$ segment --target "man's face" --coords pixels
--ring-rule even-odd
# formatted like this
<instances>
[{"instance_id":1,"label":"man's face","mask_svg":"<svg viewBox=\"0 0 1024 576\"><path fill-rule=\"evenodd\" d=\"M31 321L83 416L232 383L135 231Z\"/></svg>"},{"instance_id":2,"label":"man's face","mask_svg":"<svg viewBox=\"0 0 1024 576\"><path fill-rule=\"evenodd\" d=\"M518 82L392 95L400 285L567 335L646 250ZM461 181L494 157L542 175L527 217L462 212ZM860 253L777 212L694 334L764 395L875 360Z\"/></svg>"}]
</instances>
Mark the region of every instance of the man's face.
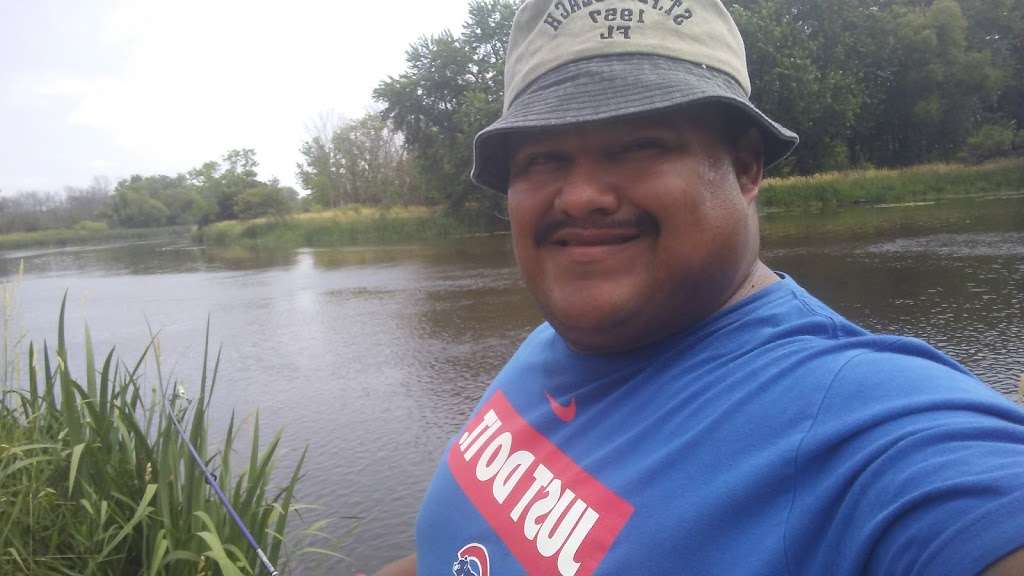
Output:
<instances>
[{"instance_id":1,"label":"man's face","mask_svg":"<svg viewBox=\"0 0 1024 576\"><path fill-rule=\"evenodd\" d=\"M549 322L578 351L600 353L622 351L654 341L693 325L721 308L740 287L757 261L758 242L755 202L761 171L759 142L754 131L733 147L720 139L720 117L707 107L688 111L545 131L518 137L512 144L508 204L517 261L525 281Z\"/></svg>"}]
</instances>

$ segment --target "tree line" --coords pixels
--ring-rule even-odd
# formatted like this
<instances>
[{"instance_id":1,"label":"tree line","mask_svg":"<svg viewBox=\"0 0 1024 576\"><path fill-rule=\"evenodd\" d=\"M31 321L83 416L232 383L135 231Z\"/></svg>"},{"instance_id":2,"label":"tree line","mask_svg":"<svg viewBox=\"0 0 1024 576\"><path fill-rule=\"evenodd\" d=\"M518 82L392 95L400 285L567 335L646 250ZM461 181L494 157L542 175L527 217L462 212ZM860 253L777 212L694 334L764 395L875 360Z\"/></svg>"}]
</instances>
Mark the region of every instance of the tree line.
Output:
<instances>
[{"instance_id":1,"label":"tree line","mask_svg":"<svg viewBox=\"0 0 1024 576\"><path fill-rule=\"evenodd\" d=\"M1024 147L1024 0L732 0L726 2L745 38L754 102L768 114L800 134L803 142L792 156L773 170L773 175L793 175L871 166L896 167L935 161L977 161L1018 152ZM463 29L422 36L408 47L404 72L381 81L372 94L379 110L347 122L322 121L301 146L296 178L307 193L298 203L295 190L257 178L254 150L232 150L221 159L176 176L131 176L110 189L101 181L83 189L68 189L65 196L32 192L0 199L0 232L73 224L84 219L125 227L207 223L234 218L282 217L295 209L332 209L349 203L442 205L452 214L482 214L500 221L503 198L480 190L469 181L473 135L501 115L504 54L517 0L471 0Z\"/></svg>"},{"instance_id":2,"label":"tree line","mask_svg":"<svg viewBox=\"0 0 1024 576\"><path fill-rule=\"evenodd\" d=\"M978 161L1011 153L1024 147L1024 3L1020 0L735 0L726 2L745 39L754 100L764 111L801 135L803 143L789 159L774 169L774 175L806 174L857 167L896 167L935 161ZM500 210L498 196L478 192L468 180L473 135L500 115L505 45L517 3L511 0L473 0L460 35L445 32L420 38L406 51L407 70L380 83L373 96L383 107L380 116L400 135L419 182L426 186L426 197L459 212L467 209Z\"/></svg>"},{"instance_id":3,"label":"tree line","mask_svg":"<svg viewBox=\"0 0 1024 576\"><path fill-rule=\"evenodd\" d=\"M110 227L125 228L142 228L181 225L206 225L217 221L266 217L283 218L293 211L298 203L298 194L293 188L281 185L276 179L260 181L256 170L258 166L253 149L230 150L218 161L209 161L187 172L173 176L163 175L133 175L119 181L112 189L108 179L97 178L86 188L66 187L63 193L30 191L0 197L0 233L32 232L45 229L58 228L101 229Z\"/></svg>"},{"instance_id":4,"label":"tree line","mask_svg":"<svg viewBox=\"0 0 1024 576\"><path fill-rule=\"evenodd\" d=\"M1019 0L735 0L731 9L747 41L749 65L757 103L803 137L802 145L781 171L802 174L866 165L893 167L935 161L980 160L1010 152L1024 120L1024 3Z\"/></svg>"}]
</instances>

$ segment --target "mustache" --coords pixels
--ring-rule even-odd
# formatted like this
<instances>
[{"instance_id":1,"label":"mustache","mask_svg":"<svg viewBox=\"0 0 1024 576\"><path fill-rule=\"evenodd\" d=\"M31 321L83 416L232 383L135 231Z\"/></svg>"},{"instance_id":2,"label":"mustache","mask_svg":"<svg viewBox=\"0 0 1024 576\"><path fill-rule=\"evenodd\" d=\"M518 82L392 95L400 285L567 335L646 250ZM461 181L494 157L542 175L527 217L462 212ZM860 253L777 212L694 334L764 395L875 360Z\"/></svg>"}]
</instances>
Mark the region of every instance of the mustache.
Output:
<instances>
[{"instance_id":1,"label":"mustache","mask_svg":"<svg viewBox=\"0 0 1024 576\"><path fill-rule=\"evenodd\" d=\"M620 217L562 218L551 219L541 224L538 228L534 238L537 244L543 244L549 242L553 236L564 230L570 229L593 230L624 230L632 232L637 232L641 235L659 235L660 227L654 217L648 212L640 212L632 217L624 218Z\"/></svg>"}]
</instances>

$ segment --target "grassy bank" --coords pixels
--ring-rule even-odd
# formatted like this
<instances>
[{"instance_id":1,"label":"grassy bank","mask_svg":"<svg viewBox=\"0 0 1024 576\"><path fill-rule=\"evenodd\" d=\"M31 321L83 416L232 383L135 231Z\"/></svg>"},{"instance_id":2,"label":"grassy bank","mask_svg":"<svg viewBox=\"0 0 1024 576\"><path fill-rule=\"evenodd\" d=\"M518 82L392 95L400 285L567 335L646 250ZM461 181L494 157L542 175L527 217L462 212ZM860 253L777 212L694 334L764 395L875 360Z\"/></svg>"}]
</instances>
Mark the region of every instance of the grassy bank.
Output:
<instances>
[{"instance_id":1,"label":"grassy bank","mask_svg":"<svg viewBox=\"0 0 1024 576\"><path fill-rule=\"evenodd\" d=\"M0 250L8 250L32 247L59 247L77 245L94 244L117 241L139 241L188 236L191 226L182 226L155 228L141 228L137 229L121 228L110 229L103 225L81 226L68 229L53 229L0 235Z\"/></svg>"},{"instance_id":2,"label":"grassy bank","mask_svg":"<svg viewBox=\"0 0 1024 576\"><path fill-rule=\"evenodd\" d=\"M191 441L217 475L220 484L266 554L280 569L286 548L283 536L294 506L293 497L300 475L304 454L284 487L272 487L269 481L281 435L273 437L262 451L258 418L252 430L250 456L237 464L232 449L239 432L233 417L222 446L208 445L207 416L216 382L219 354L209 367L206 352L197 395L189 400L180 385L163 381L156 339L141 357L128 364L111 352L95 358L87 329L84 348L85 374L72 374L64 333L64 308L62 304L55 348L29 346L23 384L13 385L6 365L0 402L0 574L110 574L183 575L208 574L238 575L259 573L257 557L206 484L199 468L189 457L186 444L177 433L160 397L169 395L170 409L184 424ZM143 387L144 373L150 366L156 372L151 391Z\"/></svg>"},{"instance_id":3,"label":"grassy bank","mask_svg":"<svg viewBox=\"0 0 1024 576\"><path fill-rule=\"evenodd\" d=\"M871 169L780 179L768 179L763 186L760 203L763 210L794 210L807 211L861 204L898 203L986 193L1024 190L1024 158L995 160L981 165L933 164L893 170ZM492 222L468 222L455 220L439 209L424 207L384 207L350 206L341 209L294 215L283 220L263 219L247 221L230 221L213 224L196 233L197 242L217 246L270 247L331 247L351 245L384 244L425 241L493 231Z\"/></svg>"},{"instance_id":4,"label":"grassy bank","mask_svg":"<svg viewBox=\"0 0 1024 576\"><path fill-rule=\"evenodd\" d=\"M982 193L1024 191L1024 158L1009 158L976 165L948 164L931 164L899 169L875 169L819 174L812 176L765 180L760 196L761 209L790 209L809 210L858 204L897 203Z\"/></svg>"},{"instance_id":5,"label":"grassy bank","mask_svg":"<svg viewBox=\"0 0 1024 576\"><path fill-rule=\"evenodd\" d=\"M213 224L197 233L198 241L208 245L230 245L278 247L328 247L365 244L385 244L424 241L487 231L485 223L459 221L442 213L439 209L424 207L384 207L350 206L341 209L294 215L284 220L263 219L248 221L229 221Z\"/></svg>"}]
</instances>

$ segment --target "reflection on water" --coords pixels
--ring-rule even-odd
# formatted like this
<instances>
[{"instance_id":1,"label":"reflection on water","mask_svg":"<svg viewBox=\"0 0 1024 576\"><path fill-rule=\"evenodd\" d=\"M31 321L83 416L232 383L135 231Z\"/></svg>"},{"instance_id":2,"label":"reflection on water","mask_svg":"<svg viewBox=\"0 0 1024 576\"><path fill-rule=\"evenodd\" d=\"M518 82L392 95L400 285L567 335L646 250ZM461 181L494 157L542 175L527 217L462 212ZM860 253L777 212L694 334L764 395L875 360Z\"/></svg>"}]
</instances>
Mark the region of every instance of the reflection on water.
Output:
<instances>
[{"instance_id":1,"label":"reflection on water","mask_svg":"<svg viewBox=\"0 0 1024 576\"><path fill-rule=\"evenodd\" d=\"M0 252L0 276L6 277L15 274L21 262L25 261L34 274L57 275L145 275L190 272L210 272L222 270L252 270L291 265L295 259L294 251L254 251L238 248L223 248L207 249L188 244L149 241L107 246L93 246Z\"/></svg>"},{"instance_id":2,"label":"reflection on water","mask_svg":"<svg viewBox=\"0 0 1024 576\"><path fill-rule=\"evenodd\" d=\"M30 251L0 255L0 275L9 279L24 261L16 322L35 340L54 336L57 307L65 289L69 290L69 329L75 351L86 318L99 351L115 345L126 358L140 352L148 337L147 321L160 331L166 365L187 385L197 380L204 325L209 314L215 342L223 342L224 353L213 416L215 434L235 408L242 416L259 411L264 428L285 428L282 479L305 445L311 449L300 499L325 509L313 518L361 516L360 530L345 550L353 564L324 559L304 563L302 573L333 574L377 568L384 561L410 551L415 510L445 442L459 427L485 386L539 317L516 274L508 236L496 236L413 246L260 252L148 243L85 249ZM772 267L788 272L833 307L870 329L916 335L944 349L1002 392L1012 392L1024 367L1024 198L887 208L868 208L813 215L770 214L764 218L766 258Z\"/></svg>"}]
</instances>

